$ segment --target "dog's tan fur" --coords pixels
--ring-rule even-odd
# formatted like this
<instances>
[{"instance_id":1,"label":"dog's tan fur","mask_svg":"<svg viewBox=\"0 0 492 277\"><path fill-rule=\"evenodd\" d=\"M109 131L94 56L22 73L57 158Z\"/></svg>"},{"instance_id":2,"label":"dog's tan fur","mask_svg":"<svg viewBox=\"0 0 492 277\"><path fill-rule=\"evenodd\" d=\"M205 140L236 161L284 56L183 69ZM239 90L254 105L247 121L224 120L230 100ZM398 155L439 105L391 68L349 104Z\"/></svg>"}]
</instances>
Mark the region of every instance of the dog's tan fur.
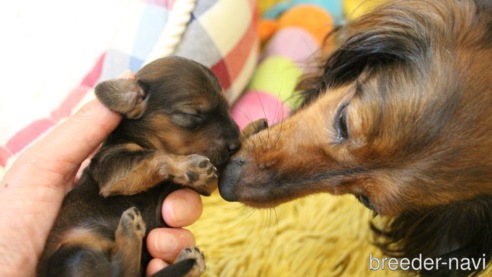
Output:
<instances>
[{"instance_id":1,"label":"dog's tan fur","mask_svg":"<svg viewBox=\"0 0 492 277\"><path fill-rule=\"evenodd\" d=\"M377 214L393 219L387 229L375 231L387 239L381 246L390 254L412 257L420 253L428 257L481 257L484 252L489 260L492 254L492 228L490 205L492 201L492 76L492 2L484 0L395 0L388 3L339 29L332 38L339 44L327 57L318 75L306 78L301 84L305 97L303 106L285 121L253 136L227 167L219 183L220 192L226 199L240 201L254 207L269 207L313 193L353 194ZM471 273L459 270L422 273L459 276Z\"/></svg>"}]
</instances>

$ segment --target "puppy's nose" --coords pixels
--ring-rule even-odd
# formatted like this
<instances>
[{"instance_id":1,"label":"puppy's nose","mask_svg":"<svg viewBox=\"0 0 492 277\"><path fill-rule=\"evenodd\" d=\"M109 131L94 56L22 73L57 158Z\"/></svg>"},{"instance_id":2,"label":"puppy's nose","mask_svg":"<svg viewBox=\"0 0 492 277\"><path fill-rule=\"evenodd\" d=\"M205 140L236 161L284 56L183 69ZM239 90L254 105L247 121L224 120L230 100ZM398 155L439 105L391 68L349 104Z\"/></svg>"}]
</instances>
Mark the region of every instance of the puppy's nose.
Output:
<instances>
[{"instance_id":1,"label":"puppy's nose","mask_svg":"<svg viewBox=\"0 0 492 277\"><path fill-rule=\"evenodd\" d=\"M234 142L229 142L228 145L228 150L230 156L231 154L231 156L239 150L240 146L240 142L238 141L232 141Z\"/></svg>"},{"instance_id":2,"label":"puppy's nose","mask_svg":"<svg viewBox=\"0 0 492 277\"><path fill-rule=\"evenodd\" d=\"M222 173L219 177L218 183L220 195L227 201L233 202L238 200L239 196L237 190L237 185L240 179L242 174L243 166L244 162L239 160L233 160L225 167Z\"/></svg>"}]
</instances>

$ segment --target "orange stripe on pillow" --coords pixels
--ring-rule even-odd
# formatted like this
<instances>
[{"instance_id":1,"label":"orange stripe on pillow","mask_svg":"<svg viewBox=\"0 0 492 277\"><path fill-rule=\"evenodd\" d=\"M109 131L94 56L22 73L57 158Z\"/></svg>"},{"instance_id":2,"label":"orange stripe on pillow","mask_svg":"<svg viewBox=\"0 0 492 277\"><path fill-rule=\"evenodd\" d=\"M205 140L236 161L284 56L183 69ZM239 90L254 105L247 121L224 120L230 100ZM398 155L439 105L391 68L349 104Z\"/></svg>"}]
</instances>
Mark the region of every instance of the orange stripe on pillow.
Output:
<instances>
[{"instance_id":1,"label":"orange stripe on pillow","mask_svg":"<svg viewBox=\"0 0 492 277\"><path fill-rule=\"evenodd\" d=\"M256 43L258 38L256 21L253 20L244 35L238 43L225 58L229 68L232 80L234 82L241 72L244 65L249 56L252 46Z\"/></svg>"}]
</instances>

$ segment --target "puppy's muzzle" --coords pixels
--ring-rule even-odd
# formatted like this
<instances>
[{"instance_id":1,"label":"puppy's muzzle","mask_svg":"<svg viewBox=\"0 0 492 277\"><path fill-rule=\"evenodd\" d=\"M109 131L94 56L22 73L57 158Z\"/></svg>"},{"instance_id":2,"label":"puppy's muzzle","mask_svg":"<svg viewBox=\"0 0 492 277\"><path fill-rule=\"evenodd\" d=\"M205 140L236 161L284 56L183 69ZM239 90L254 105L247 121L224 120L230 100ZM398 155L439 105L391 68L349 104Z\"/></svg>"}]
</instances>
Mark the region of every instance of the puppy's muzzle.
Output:
<instances>
[{"instance_id":1,"label":"puppy's muzzle","mask_svg":"<svg viewBox=\"0 0 492 277\"><path fill-rule=\"evenodd\" d=\"M224 169L222 173L219 178L219 190L221 197L227 201L233 202L239 200L238 188L238 184L242 174L243 170L244 161L236 159L228 163L228 164Z\"/></svg>"}]
</instances>

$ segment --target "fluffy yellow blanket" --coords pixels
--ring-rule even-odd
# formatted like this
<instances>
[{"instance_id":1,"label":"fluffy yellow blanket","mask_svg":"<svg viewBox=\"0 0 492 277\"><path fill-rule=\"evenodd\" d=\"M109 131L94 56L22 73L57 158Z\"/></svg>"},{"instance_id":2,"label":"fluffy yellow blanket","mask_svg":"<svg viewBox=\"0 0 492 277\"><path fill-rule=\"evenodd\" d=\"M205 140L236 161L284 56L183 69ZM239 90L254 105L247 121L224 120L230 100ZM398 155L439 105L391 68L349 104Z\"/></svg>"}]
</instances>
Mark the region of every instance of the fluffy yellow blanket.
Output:
<instances>
[{"instance_id":1,"label":"fluffy yellow blanket","mask_svg":"<svg viewBox=\"0 0 492 277\"><path fill-rule=\"evenodd\" d=\"M372 213L351 196L338 197L325 194L314 195L285 204L271 210L257 210L243 206L242 204L225 202L216 191L211 197L203 197L204 212L200 220L189 228L195 235L199 246L204 251L207 263L206 277L218 276L243 277L293 277L354 276L358 277L369 276L410 276L403 271L392 271L387 268L374 271L369 269L370 255L380 260L384 257L379 249L371 244L372 236L369 226ZM490 266L481 276L492 276L492 267ZM380 217L375 217L375 224L382 223Z\"/></svg>"},{"instance_id":2,"label":"fluffy yellow blanket","mask_svg":"<svg viewBox=\"0 0 492 277\"><path fill-rule=\"evenodd\" d=\"M352 196L337 197L325 194L315 195L294 201L269 210L257 210L243 206L242 204L224 202L216 192L210 197L203 197L204 212L200 220L190 228L196 237L197 243L204 252L207 260L207 270L205 276L267 276L271 277L300 276L401 276L402 272L394 272L388 269L375 271L369 269L370 253L374 257L382 258L382 252L370 243L372 235L368 225L372 214Z\"/></svg>"}]
</instances>

